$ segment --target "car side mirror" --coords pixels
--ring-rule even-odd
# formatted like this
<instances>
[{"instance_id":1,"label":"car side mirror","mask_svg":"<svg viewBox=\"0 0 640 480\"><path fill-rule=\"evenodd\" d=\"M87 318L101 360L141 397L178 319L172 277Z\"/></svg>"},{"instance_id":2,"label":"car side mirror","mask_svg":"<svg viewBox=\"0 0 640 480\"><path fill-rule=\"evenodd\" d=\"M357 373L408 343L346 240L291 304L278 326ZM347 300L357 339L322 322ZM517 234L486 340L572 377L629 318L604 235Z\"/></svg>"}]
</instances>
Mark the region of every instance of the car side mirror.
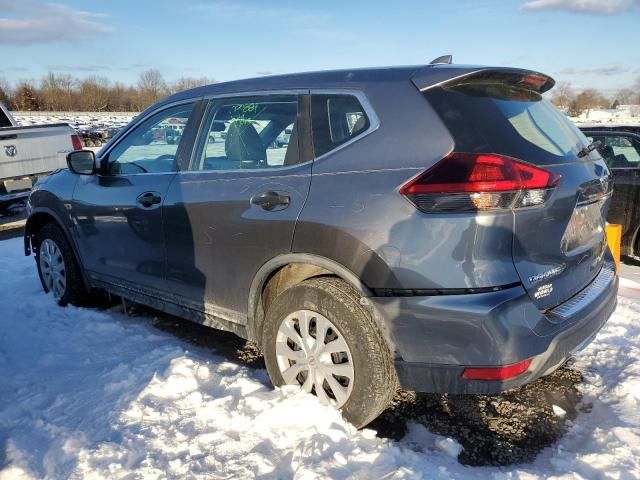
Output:
<instances>
[{"instance_id":1,"label":"car side mirror","mask_svg":"<svg viewBox=\"0 0 640 480\"><path fill-rule=\"evenodd\" d=\"M92 175L96 173L95 156L95 152L88 150L79 150L68 153L66 158L69 169L75 174L84 175Z\"/></svg>"}]
</instances>

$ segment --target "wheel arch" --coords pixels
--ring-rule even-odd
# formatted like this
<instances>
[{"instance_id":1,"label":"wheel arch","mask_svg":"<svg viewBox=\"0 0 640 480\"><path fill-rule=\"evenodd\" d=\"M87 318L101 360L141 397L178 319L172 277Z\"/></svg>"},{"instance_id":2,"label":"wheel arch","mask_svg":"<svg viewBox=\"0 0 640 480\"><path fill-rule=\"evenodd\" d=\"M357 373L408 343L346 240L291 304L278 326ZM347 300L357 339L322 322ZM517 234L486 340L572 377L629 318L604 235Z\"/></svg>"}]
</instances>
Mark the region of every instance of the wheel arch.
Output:
<instances>
[{"instance_id":1,"label":"wheel arch","mask_svg":"<svg viewBox=\"0 0 640 480\"><path fill-rule=\"evenodd\" d=\"M91 287L81 262L76 244L65 225L56 212L46 207L39 207L32 210L25 225L24 238L24 250L25 256L30 256L33 251L33 239L37 233L45 225L51 223L55 224L62 232L66 240L68 241L82 276L83 283L88 290Z\"/></svg>"},{"instance_id":2,"label":"wheel arch","mask_svg":"<svg viewBox=\"0 0 640 480\"><path fill-rule=\"evenodd\" d=\"M296 253L281 255L274 258L263 265L255 275L251 285L248 302L247 331L249 338L260 343L265 312L265 307L276 296L290 287L310 278L322 276L332 276L342 279L355 289L363 298L362 304L369 310L393 354L395 348L389 332L379 313L366 298L373 296L372 292L357 275L336 261L317 255Z\"/></svg>"}]
</instances>

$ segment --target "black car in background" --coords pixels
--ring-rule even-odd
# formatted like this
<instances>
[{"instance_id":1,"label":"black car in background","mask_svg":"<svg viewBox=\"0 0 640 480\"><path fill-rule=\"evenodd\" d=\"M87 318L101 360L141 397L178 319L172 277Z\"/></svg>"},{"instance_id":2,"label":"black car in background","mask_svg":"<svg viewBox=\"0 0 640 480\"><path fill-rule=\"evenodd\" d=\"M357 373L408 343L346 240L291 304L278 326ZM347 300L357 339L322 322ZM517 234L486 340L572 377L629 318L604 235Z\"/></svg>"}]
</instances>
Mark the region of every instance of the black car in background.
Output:
<instances>
[{"instance_id":1,"label":"black car in background","mask_svg":"<svg viewBox=\"0 0 640 480\"><path fill-rule=\"evenodd\" d=\"M580 128L590 141L600 141L599 152L606 162L613 175L614 187L613 195L607 218L609 223L622 225L622 235L621 254L626 255L640 257L640 125L628 126L621 125L611 126L595 126L580 126Z\"/></svg>"}]
</instances>

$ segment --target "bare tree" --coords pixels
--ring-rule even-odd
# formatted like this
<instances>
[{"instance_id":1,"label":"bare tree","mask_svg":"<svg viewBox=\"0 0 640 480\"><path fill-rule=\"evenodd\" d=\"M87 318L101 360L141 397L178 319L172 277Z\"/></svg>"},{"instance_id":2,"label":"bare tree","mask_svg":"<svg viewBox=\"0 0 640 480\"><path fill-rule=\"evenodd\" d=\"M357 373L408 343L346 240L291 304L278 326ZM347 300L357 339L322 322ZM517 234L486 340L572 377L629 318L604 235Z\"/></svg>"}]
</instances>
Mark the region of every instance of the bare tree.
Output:
<instances>
[{"instance_id":1,"label":"bare tree","mask_svg":"<svg viewBox=\"0 0 640 480\"><path fill-rule=\"evenodd\" d=\"M586 89L575 97L575 98L571 103L569 109L569 114L573 116L577 115L587 110L595 108L608 108L611 103L603 94L594 89Z\"/></svg>"},{"instance_id":2,"label":"bare tree","mask_svg":"<svg viewBox=\"0 0 640 480\"><path fill-rule=\"evenodd\" d=\"M561 109L566 111L569 107L571 103L575 98L576 95L570 82L560 82L552 89L552 94L551 101L557 106Z\"/></svg>"},{"instance_id":3,"label":"bare tree","mask_svg":"<svg viewBox=\"0 0 640 480\"><path fill-rule=\"evenodd\" d=\"M42 108L46 110L55 111L61 110L66 111L74 108L76 102L75 85L77 82L70 74L56 74L49 71L41 81L39 93L42 103Z\"/></svg>"},{"instance_id":4,"label":"bare tree","mask_svg":"<svg viewBox=\"0 0 640 480\"><path fill-rule=\"evenodd\" d=\"M80 109L86 111L109 111L109 82L106 77L92 76L81 81L79 85Z\"/></svg>"},{"instance_id":5,"label":"bare tree","mask_svg":"<svg viewBox=\"0 0 640 480\"><path fill-rule=\"evenodd\" d=\"M182 77L172 84L170 88L170 93L175 93L205 85L215 83L214 79L206 77L195 78L189 77Z\"/></svg>"},{"instance_id":6,"label":"bare tree","mask_svg":"<svg viewBox=\"0 0 640 480\"><path fill-rule=\"evenodd\" d=\"M0 103L4 104L8 108L12 108L12 102L11 98L12 96L12 92L11 88L9 84L5 78L0 78Z\"/></svg>"},{"instance_id":7,"label":"bare tree","mask_svg":"<svg viewBox=\"0 0 640 480\"><path fill-rule=\"evenodd\" d=\"M633 102L633 98L635 94L633 89L629 88L623 88L617 92L615 96L615 100L620 104L624 105L629 104Z\"/></svg>"},{"instance_id":8,"label":"bare tree","mask_svg":"<svg viewBox=\"0 0 640 480\"><path fill-rule=\"evenodd\" d=\"M138 88L140 95L140 100L143 106L145 107L155 102L167 94L167 84L158 69L150 69L141 73L138 83Z\"/></svg>"}]
</instances>

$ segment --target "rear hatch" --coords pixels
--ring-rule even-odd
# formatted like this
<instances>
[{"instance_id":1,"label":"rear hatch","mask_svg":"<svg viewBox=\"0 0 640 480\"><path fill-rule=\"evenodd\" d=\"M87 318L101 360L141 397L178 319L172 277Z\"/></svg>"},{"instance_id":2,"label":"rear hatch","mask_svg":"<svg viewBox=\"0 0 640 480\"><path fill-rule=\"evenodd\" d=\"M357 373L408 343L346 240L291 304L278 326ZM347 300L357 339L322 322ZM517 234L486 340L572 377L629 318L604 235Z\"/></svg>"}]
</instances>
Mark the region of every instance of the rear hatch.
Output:
<instances>
[{"instance_id":1,"label":"rear hatch","mask_svg":"<svg viewBox=\"0 0 640 480\"><path fill-rule=\"evenodd\" d=\"M513 213L513 261L524 287L537 307L543 310L555 307L574 295L591 282L601 269L606 248L604 225L610 192L609 171L597 151L577 155L589 142L573 124L547 100L542 97L541 91L554 85L550 78L535 72L509 70L492 72L484 70L476 75L472 74L423 89L423 94L442 119L455 140L455 152L492 154L516 161L518 165L531 166L551 174L552 181L544 193L545 199L533 206L525 204L510 207Z\"/></svg>"}]
</instances>

